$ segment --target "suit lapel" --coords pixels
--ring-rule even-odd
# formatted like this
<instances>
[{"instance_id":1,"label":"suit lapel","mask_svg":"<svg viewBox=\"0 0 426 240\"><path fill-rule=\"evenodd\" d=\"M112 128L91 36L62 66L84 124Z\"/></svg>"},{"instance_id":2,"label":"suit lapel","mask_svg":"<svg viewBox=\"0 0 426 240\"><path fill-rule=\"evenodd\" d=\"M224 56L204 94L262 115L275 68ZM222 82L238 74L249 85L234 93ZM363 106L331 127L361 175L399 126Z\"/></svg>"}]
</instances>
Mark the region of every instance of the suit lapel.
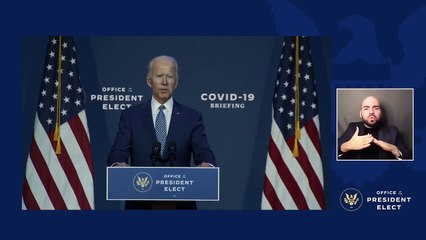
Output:
<instances>
[{"instance_id":1,"label":"suit lapel","mask_svg":"<svg viewBox=\"0 0 426 240\"><path fill-rule=\"evenodd\" d=\"M174 100L173 109L170 125L167 137L167 141L174 140L176 140L177 133L177 128L178 126L182 126L183 123L181 123L182 119L181 115L182 109L180 104L175 101Z\"/></svg>"},{"instance_id":2,"label":"suit lapel","mask_svg":"<svg viewBox=\"0 0 426 240\"><path fill-rule=\"evenodd\" d=\"M357 125L354 126L358 127L359 131L358 134L359 136L363 136L365 131L365 127L363 123L362 122L358 122ZM354 131L356 130L355 128Z\"/></svg>"},{"instance_id":3,"label":"suit lapel","mask_svg":"<svg viewBox=\"0 0 426 240\"><path fill-rule=\"evenodd\" d=\"M142 122L146 132L148 135L153 141L157 139L156 136L153 122L151 108L151 102L150 100L146 102L147 103L142 105Z\"/></svg>"},{"instance_id":4,"label":"suit lapel","mask_svg":"<svg viewBox=\"0 0 426 240\"><path fill-rule=\"evenodd\" d=\"M379 128L378 133L378 139L380 140L384 140L385 139L384 132L382 129L383 128Z\"/></svg>"}]
</instances>

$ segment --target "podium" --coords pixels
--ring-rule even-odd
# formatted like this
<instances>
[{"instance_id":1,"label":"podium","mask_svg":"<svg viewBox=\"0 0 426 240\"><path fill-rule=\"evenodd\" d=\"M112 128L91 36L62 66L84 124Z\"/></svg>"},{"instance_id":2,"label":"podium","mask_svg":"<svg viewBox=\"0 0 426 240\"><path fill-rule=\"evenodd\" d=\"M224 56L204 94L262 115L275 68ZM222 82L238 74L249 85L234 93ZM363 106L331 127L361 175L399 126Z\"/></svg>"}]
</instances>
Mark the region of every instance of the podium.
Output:
<instances>
[{"instance_id":1,"label":"podium","mask_svg":"<svg viewBox=\"0 0 426 240\"><path fill-rule=\"evenodd\" d=\"M106 194L107 200L126 200L159 201L158 203L167 206L167 201L219 201L220 169L215 167L210 168L208 167L107 167L106 172L107 179Z\"/></svg>"}]
</instances>

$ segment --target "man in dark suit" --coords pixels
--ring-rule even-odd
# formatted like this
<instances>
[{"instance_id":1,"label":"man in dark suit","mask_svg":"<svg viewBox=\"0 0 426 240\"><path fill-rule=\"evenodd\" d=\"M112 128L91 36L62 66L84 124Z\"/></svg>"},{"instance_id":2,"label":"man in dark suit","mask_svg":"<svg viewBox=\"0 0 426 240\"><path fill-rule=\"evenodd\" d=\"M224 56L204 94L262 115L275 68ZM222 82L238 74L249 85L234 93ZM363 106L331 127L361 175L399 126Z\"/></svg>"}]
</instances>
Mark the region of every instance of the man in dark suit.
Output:
<instances>
[{"instance_id":1,"label":"man in dark suit","mask_svg":"<svg viewBox=\"0 0 426 240\"><path fill-rule=\"evenodd\" d=\"M338 159L411 159L411 153L404 145L396 127L392 126L387 126L382 122L383 114L379 100L373 96L369 96L363 100L360 112L360 117L362 121L358 122L353 122L349 124L348 128L345 132L338 140Z\"/></svg>"},{"instance_id":2,"label":"man in dark suit","mask_svg":"<svg viewBox=\"0 0 426 240\"><path fill-rule=\"evenodd\" d=\"M158 141L161 145L160 155L165 159L168 154L167 145L172 142L176 142L176 158L173 162L173 166L190 166L191 156L191 152L196 166L203 167L211 167L215 166L215 158L208 143L201 113L193 109L187 107L177 102L173 98L173 93L178 84L178 65L174 58L167 56L159 56L150 61L148 66L147 83L152 90L152 98L148 101L125 110L122 112L119 124L119 128L108 159L108 165L121 167L130 166L152 166L151 155L153 147ZM126 209L196 209L196 203L183 201L173 202L126 201Z\"/></svg>"}]
</instances>

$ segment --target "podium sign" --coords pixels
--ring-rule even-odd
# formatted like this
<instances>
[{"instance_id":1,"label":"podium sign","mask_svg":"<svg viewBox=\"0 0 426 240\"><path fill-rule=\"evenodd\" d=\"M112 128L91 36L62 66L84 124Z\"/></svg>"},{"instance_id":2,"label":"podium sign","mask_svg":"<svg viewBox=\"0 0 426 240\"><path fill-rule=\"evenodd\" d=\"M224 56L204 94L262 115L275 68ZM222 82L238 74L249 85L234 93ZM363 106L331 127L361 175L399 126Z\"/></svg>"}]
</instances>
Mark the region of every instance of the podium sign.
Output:
<instances>
[{"instance_id":1,"label":"podium sign","mask_svg":"<svg viewBox=\"0 0 426 240\"><path fill-rule=\"evenodd\" d=\"M178 201L182 200L201 201L219 201L219 168L201 167L107 167L107 200L153 200Z\"/></svg>"}]
</instances>

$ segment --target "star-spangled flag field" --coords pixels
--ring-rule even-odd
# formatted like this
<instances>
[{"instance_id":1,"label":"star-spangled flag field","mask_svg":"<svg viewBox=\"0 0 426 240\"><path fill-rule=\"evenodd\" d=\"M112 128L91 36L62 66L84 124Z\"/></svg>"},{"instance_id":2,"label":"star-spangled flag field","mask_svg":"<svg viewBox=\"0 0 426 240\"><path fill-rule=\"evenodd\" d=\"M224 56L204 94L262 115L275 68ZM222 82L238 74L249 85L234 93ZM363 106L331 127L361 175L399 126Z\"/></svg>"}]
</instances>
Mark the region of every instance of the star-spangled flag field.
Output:
<instances>
[{"instance_id":1,"label":"star-spangled flag field","mask_svg":"<svg viewBox=\"0 0 426 240\"><path fill-rule=\"evenodd\" d=\"M318 210L325 209L323 171L321 158L317 93L315 85L314 70L310 50L309 37L285 37L282 48L282 53L277 78L274 82L275 88L272 104L272 119L271 132L269 140L269 146L266 163L261 208L265 209L302 210Z\"/></svg>"},{"instance_id":2,"label":"star-spangled flag field","mask_svg":"<svg viewBox=\"0 0 426 240\"><path fill-rule=\"evenodd\" d=\"M27 210L53 210L78 209L90 210L95 208L94 204L93 167L90 145L90 137L84 105L84 92L80 82L76 51L72 37L49 37L43 75L34 78L42 79L41 84L39 98L36 108L33 136L31 146L27 160L22 199L22 209Z\"/></svg>"}]
</instances>

